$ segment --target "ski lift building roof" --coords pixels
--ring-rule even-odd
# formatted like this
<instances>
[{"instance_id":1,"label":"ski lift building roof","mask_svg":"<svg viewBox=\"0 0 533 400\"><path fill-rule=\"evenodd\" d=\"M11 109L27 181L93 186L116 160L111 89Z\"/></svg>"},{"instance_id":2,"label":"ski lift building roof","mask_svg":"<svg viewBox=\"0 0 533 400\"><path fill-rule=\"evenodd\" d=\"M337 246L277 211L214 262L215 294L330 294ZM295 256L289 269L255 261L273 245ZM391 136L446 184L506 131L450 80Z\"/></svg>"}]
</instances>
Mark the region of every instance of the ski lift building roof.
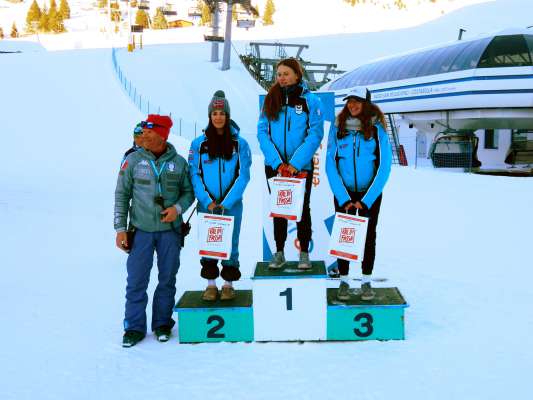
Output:
<instances>
[{"instance_id":1,"label":"ski lift building roof","mask_svg":"<svg viewBox=\"0 0 533 400\"><path fill-rule=\"evenodd\" d=\"M533 35L532 31L516 30L474 39L458 41L454 43L408 53L379 60L361 66L347 73L330 83L329 90L339 90L350 87L388 82L479 68L489 68L533 66Z\"/></svg>"}]
</instances>

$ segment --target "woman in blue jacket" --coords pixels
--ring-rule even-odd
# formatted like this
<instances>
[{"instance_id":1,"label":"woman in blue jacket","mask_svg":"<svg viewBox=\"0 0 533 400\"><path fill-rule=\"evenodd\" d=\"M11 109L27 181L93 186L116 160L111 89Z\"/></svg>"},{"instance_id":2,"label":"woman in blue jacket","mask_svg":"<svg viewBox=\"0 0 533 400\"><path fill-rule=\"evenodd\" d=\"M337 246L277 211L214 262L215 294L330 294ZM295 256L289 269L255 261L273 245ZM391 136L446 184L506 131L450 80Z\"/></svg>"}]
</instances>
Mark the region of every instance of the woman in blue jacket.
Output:
<instances>
[{"instance_id":1,"label":"woman in blue jacket","mask_svg":"<svg viewBox=\"0 0 533 400\"><path fill-rule=\"evenodd\" d=\"M218 259L201 258L201 276L208 280L208 285L202 296L204 300L215 301L218 295L218 290L215 279L221 276L225 281L220 294L221 300L229 300L235 298L232 282L240 279L238 246L243 207L242 200L244 191L250 179L251 154L248 142L239 136L239 128L235 122L230 119L230 107L223 91L219 90L214 95L208 107L209 123L203 134L192 142L189 154L189 162L191 178L198 204L198 212L210 213L222 213L226 215L234 216L234 227L232 239L232 252L229 260L222 261L222 270L219 274Z\"/></svg>"},{"instance_id":2,"label":"woman in blue jacket","mask_svg":"<svg viewBox=\"0 0 533 400\"><path fill-rule=\"evenodd\" d=\"M293 59L280 60L276 68L277 78L276 82L270 89L265 99L262 111L258 123L258 140L265 159L265 171L267 179L276 176L297 176L306 178L303 211L301 221L297 223L297 235L300 245L300 254L298 268L305 269L311 268L311 263L309 257L309 244L311 240L311 218L309 206L313 174L313 157L320 144L324 134L323 129L323 119L320 107L320 101L318 97L310 92L302 78L303 74L302 68L297 60ZM284 252L288 223L286 219L280 218L274 218L274 236L276 244L276 251L268 267L276 270L286 264Z\"/></svg>"},{"instance_id":3,"label":"woman in blue jacket","mask_svg":"<svg viewBox=\"0 0 533 400\"><path fill-rule=\"evenodd\" d=\"M384 115L378 107L371 103L370 92L363 88L357 88L343 99L347 102L329 131L326 167L327 176L334 195L334 204L336 212L351 213L358 211L359 215L369 218L362 269L361 296L363 300L371 300L374 296L370 281L375 259L376 229L382 198L382 192L390 174L392 155L387 133ZM337 296L339 300L349 300L349 286L347 278L349 270L349 262L338 258L338 265L341 281Z\"/></svg>"}]
</instances>

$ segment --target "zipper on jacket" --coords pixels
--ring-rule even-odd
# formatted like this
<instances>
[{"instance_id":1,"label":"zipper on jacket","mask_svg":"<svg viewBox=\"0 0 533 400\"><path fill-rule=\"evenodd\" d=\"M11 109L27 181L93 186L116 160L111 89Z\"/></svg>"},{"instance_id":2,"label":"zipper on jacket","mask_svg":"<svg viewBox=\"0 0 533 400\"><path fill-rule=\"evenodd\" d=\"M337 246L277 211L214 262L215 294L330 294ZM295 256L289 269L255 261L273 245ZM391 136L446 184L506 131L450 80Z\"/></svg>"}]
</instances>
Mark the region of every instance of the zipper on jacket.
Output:
<instances>
[{"instance_id":1,"label":"zipper on jacket","mask_svg":"<svg viewBox=\"0 0 533 400\"><path fill-rule=\"evenodd\" d=\"M289 117L288 122L288 129L290 132L291 126L291 117Z\"/></svg>"},{"instance_id":2,"label":"zipper on jacket","mask_svg":"<svg viewBox=\"0 0 533 400\"><path fill-rule=\"evenodd\" d=\"M358 136L357 132L354 133L353 146L353 156L354 176L354 184L355 192L358 192L357 182L356 159L356 152L357 134ZM357 155L358 153L358 145L357 147Z\"/></svg>"},{"instance_id":3,"label":"zipper on jacket","mask_svg":"<svg viewBox=\"0 0 533 400\"><path fill-rule=\"evenodd\" d=\"M286 94L285 97L285 112L284 131L284 152L285 162L288 162L287 151L286 147L287 143L287 121L288 101L288 94Z\"/></svg>"},{"instance_id":4,"label":"zipper on jacket","mask_svg":"<svg viewBox=\"0 0 533 400\"><path fill-rule=\"evenodd\" d=\"M221 162L221 158L219 158L219 200L222 200L222 179Z\"/></svg>"}]
</instances>

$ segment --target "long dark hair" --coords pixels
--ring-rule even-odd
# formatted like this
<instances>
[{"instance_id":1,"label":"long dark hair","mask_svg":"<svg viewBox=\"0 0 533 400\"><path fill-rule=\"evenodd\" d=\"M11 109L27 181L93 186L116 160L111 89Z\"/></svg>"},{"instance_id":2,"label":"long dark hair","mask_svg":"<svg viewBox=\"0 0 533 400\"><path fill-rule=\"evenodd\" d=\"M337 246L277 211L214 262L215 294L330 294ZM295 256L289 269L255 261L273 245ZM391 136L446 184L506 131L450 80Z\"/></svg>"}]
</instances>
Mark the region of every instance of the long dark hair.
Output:
<instances>
[{"instance_id":1,"label":"long dark hair","mask_svg":"<svg viewBox=\"0 0 533 400\"><path fill-rule=\"evenodd\" d=\"M224 132L223 135L219 135L211 120L210 116L208 126L205 130L205 134L207 138L208 148L208 152L210 159L221 157L227 160L231 159L233 152L233 144L232 135L230 127L230 119L228 114L226 114L226 120L225 124L223 128Z\"/></svg>"},{"instance_id":2,"label":"long dark hair","mask_svg":"<svg viewBox=\"0 0 533 400\"><path fill-rule=\"evenodd\" d=\"M380 122L385 130L387 126L384 114L378 106L367 101L362 101L362 109L360 113L357 117L361 122L362 131L366 140L368 140L372 137L374 132L373 117L377 117L378 122ZM346 128L346 121L350 114L346 103L342 110L337 117L338 125L337 137L342 138L346 136L348 132Z\"/></svg>"},{"instance_id":3,"label":"long dark hair","mask_svg":"<svg viewBox=\"0 0 533 400\"><path fill-rule=\"evenodd\" d=\"M267 117L270 121L277 120L282 107L282 91L281 87L277 81L270 89L264 100L263 111ZM303 70L301 65L298 60L292 58L288 58L282 60L277 63L276 68L277 72L278 67L283 65L292 69L296 74L298 78L297 83L301 83L303 75Z\"/></svg>"}]
</instances>

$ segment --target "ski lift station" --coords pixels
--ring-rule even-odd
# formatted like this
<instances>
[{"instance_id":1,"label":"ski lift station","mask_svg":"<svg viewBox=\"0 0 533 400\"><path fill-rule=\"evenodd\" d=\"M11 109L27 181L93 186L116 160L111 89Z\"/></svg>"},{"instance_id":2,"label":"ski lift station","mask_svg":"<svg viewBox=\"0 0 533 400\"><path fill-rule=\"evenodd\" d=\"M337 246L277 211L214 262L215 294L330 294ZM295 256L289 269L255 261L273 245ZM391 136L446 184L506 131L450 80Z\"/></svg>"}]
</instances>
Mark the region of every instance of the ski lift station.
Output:
<instances>
[{"instance_id":1,"label":"ski lift station","mask_svg":"<svg viewBox=\"0 0 533 400\"><path fill-rule=\"evenodd\" d=\"M533 30L515 29L461 41L461 34L456 42L415 51L374 61L356 68L329 82L320 90L335 91L337 112L343 105L342 99L356 86L365 86L371 91L372 99L385 113L397 115L399 137L405 148L408 160L412 163L419 159L430 159L435 167L481 167L481 170L494 169L503 170L521 165L532 168L533 161Z\"/></svg>"}]
</instances>

